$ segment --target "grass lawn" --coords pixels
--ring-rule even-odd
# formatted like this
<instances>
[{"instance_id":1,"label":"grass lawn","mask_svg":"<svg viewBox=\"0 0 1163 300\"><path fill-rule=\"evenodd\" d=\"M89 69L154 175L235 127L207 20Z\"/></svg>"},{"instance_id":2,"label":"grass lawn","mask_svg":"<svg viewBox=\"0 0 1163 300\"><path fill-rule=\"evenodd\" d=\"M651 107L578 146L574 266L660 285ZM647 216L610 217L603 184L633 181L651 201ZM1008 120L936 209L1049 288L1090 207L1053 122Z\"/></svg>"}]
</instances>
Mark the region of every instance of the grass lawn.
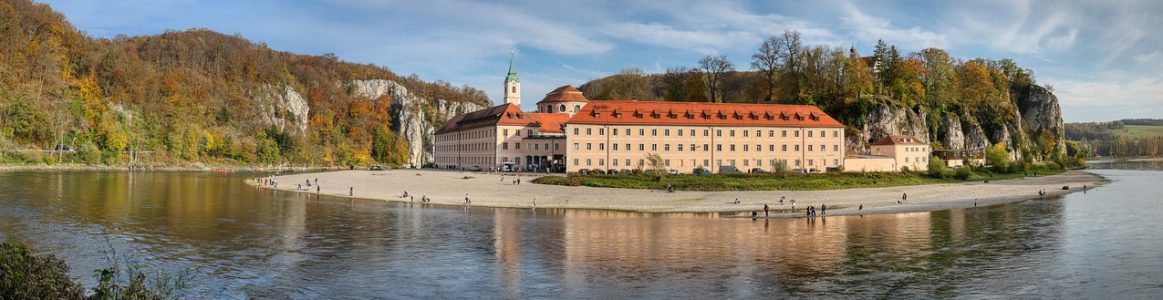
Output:
<instances>
[{"instance_id":1,"label":"grass lawn","mask_svg":"<svg viewBox=\"0 0 1163 300\"><path fill-rule=\"evenodd\" d=\"M780 175L762 174L717 174L700 176L691 174L667 175L660 180L652 176L644 175L591 175L547 176L534 179L533 183L557 185L579 185L583 186L638 189L665 189L669 183L675 190L696 191L784 190L821 190L878 187L900 186L963 182L954 178L935 178L922 173L911 172L907 173L853 173L796 174ZM998 180L1024 177L1022 173L998 173L982 170L974 173L969 180ZM1039 176L1057 174L1063 171L1046 167L1035 168Z\"/></svg>"},{"instance_id":2,"label":"grass lawn","mask_svg":"<svg viewBox=\"0 0 1163 300\"><path fill-rule=\"evenodd\" d=\"M1124 136L1130 138L1139 138L1159 136L1163 136L1163 126L1132 125L1127 125L1122 129L1112 131L1117 135Z\"/></svg>"}]
</instances>

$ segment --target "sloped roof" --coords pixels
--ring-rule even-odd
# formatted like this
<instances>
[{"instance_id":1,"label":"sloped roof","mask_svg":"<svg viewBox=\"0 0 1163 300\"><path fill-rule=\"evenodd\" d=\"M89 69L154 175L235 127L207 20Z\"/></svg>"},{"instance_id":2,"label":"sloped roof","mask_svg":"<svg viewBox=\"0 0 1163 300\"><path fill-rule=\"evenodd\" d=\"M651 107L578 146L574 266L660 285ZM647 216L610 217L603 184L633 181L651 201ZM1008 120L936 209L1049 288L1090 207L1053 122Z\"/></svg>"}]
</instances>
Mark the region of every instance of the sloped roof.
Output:
<instances>
[{"instance_id":1,"label":"sloped roof","mask_svg":"<svg viewBox=\"0 0 1163 300\"><path fill-rule=\"evenodd\" d=\"M924 143L919 140L909 136L899 135L890 135L882 138L871 144L874 145L924 145L927 143Z\"/></svg>"},{"instance_id":2,"label":"sloped roof","mask_svg":"<svg viewBox=\"0 0 1163 300\"><path fill-rule=\"evenodd\" d=\"M569 120L567 124L600 124L645 125L732 126L801 127L841 127L845 126L815 106L802 105L750 104L655 101L638 101L612 100L610 101L591 101Z\"/></svg>"},{"instance_id":3,"label":"sloped roof","mask_svg":"<svg viewBox=\"0 0 1163 300\"><path fill-rule=\"evenodd\" d=\"M584 97L583 93L571 85L566 85L557 88L549 93L540 101L536 104L562 102L588 102L589 100Z\"/></svg>"},{"instance_id":4,"label":"sloped roof","mask_svg":"<svg viewBox=\"0 0 1163 300\"><path fill-rule=\"evenodd\" d=\"M565 114L527 113L520 110L519 106L509 103L455 116L447 121L435 134L440 134L482 127L500 125L528 126L539 127L539 132L552 133L563 133L561 126L569 117Z\"/></svg>"}]
</instances>

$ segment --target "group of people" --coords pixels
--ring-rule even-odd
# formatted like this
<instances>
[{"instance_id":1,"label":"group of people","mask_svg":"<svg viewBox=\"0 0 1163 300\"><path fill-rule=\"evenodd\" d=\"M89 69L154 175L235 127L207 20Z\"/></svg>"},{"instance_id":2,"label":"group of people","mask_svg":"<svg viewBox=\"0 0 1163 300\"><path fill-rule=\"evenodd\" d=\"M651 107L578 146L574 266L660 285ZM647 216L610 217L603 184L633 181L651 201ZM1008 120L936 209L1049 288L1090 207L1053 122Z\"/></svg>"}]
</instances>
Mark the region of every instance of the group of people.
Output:
<instances>
[{"instance_id":1,"label":"group of people","mask_svg":"<svg viewBox=\"0 0 1163 300\"><path fill-rule=\"evenodd\" d=\"M521 181L520 177L515 177L517 178L513 180L510 182L514 185L520 185ZM503 183L505 179L503 174L501 177L500 175L500 182L502 182Z\"/></svg>"},{"instance_id":2,"label":"group of people","mask_svg":"<svg viewBox=\"0 0 1163 300\"><path fill-rule=\"evenodd\" d=\"M414 195L411 195L406 191L405 190L401 196L401 198L408 198L410 201L414 202L415 198L414 199ZM431 202L431 199L426 196L427 195L422 195L421 200L422 203L426 203Z\"/></svg>"},{"instance_id":3,"label":"group of people","mask_svg":"<svg viewBox=\"0 0 1163 300\"><path fill-rule=\"evenodd\" d=\"M806 210L806 216L809 217L813 217L817 216L817 212L815 206L809 206ZM825 203L820 206L820 214L821 216L826 215L826 211L827 207Z\"/></svg>"}]
</instances>

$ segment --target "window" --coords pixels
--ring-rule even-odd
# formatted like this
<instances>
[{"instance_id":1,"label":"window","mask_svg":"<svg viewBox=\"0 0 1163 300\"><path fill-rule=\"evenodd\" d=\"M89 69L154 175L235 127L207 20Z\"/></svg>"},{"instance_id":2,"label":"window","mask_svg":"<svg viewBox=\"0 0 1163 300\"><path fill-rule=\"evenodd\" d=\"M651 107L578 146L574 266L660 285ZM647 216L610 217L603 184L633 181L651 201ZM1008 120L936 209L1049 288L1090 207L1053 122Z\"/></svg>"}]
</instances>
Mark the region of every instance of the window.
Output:
<instances>
[{"instance_id":1,"label":"window","mask_svg":"<svg viewBox=\"0 0 1163 300\"><path fill-rule=\"evenodd\" d=\"M559 106L559 111L564 113L565 111L566 113L566 106L563 104Z\"/></svg>"},{"instance_id":2,"label":"window","mask_svg":"<svg viewBox=\"0 0 1163 300\"><path fill-rule=\"evenodd\" d=\"M618 161L617 159L613 159L611 160L612 166L618 166Z\"/></svg>"},{"instance_id":3,"label":"window","mask_svg":"<svg viewBox=\"0 0 1163 300\"><path fill-rule=\"evenodd\" d=\"M683 144L677 144L677 151L681 152L682 150L683 152Z\"/></svg>"},{"instance_id":4,"label":"window","mask_svg":"<svg viewBox=\"0 0 1163 300\"><path fill-rule=\"evenodd\" d=\"M574 128L573 133L575 135L579 135L579 128Z\"/></svg>"},{"instance_id":5,"label":"window","mask_svg":"<svg viewBox=\"0 0 1163 300\"><path fill-rule=\"evenodd\" d=\"M813 151L813 145L807 145L807 151Z\"/></svg>"},{"instance_id":6,"label":"window","mask_svg":"<svg viewBox=\"0 0 1163 300\"><path fill-rule=\"evenodd\" d=\"M833 132L833 136L834 138L838 137L838 130L834 130Z\"/></svg>"},{"instance_id":7,"label":"window","mask_svg":"<svg viewBox=\"0 0 1163 300\"><path fill-rule=\"evenodd\" d=\"M669 152L670 150L670 144L664 144L664 151L665 151Z\"/></svg>"},{"instance_id":8,"label":"window","mask_svg":"<svg viewBox=\"0 0 1163 300\"><path fill-rule=\"evenodd\" d=\"M796 152L800 151L800 145L796 145L795 144L794 151L798 151Z\"/></svg>"},{"instance_id":9,"label":"window","mask_svg":"<svg viewBox=\"0 0 1163 300\"><path fill-rule=\"evenodd\" d=\"M824 130L820 130L819 136L822 138L826 137L825 131Z\"/></svg>"},{"instance_id":10,"label":"window","mask_svg":"<svg viewBox=\"0 0 1163 300\"><path fill-rule=\"evenodd\" d=\"M605 131L604 128L599 128L599 135L605 135Z\"/></svg>"},{"instance_id":11,"label":"window","mask_svg":"<svg viewBox=\"0 0 1163 300\"><path fill-rule=\"evenodd\" d=\"M670 131L669 129L665 129L664 132L664 136L670 136Z\"/></svg>"},{"instance_id":12,"label":"window","mask_svg":"<svg viewBox=\"0 0 1163 300\"><path fill-rule=\"evenodd\" d=\"M631 164L631 160L629 159L625 159L625 164L623 165L627 166L630 166Z\"/></svg>"},{"instance_id":13,"label":"window","mask_svg":"<svg viewBox=\"0 0 1163 300\"><path fill-rule=\"evenodd\" d=\"M767 136L771 137L774 137L774 130L769 130L769 135Z\"/></svg>"},{"instance_id":14,"label":"window","mask_svg":"<svg viewBox=\"0 0 1163 300\"><path fill-rule=\"evenodd\" d=\"M554 144L553 145L553 149L555 150L559 150L559 145L561 145L556 143Z\"/></svg>"},{"instance_id":15,"label":"window","mask_svg":"<svg viewBox=\"0 0 1163 300\"><path fill-rule=\"evenodd\" d=\"M534 150L538 150L540 149L540 145L538 144L533 144L534 146Z\"/></svg>"},{"instance_id":16,"label":"window","mask_svg":"<svg viewBox=\"0 0 1163 300\"><path fill-rule=\"evenodd\" d=\"M702 166L703 165L705 167L709 167L710 165L710 164L709 160L705 159L704 158Z\"/></svg>"},{"instance_id":17,"label":"window","mask_svg":"<svg viewBox=\"0 0 1163 300\"><path fill-rule=\"evenodd\" d=\"M630 136L631 134L631 129L627 128L625 130L625 134L626 136Z\"/></svg>"},{"instance_id":18,"label":"window","mask_svg":"<svg viewBox=\"0 0 1163 300\"><path fill-rule=\"evenodd\" d=\"M507 142L502 144L502 149L504 150L508 150L509 146L508 148L508 144Z\"/></svg>"},{"instance_id":19,"label":"window","mask_svg":"<svg viewBox=\"0 0 1163 300\"><path fill-rule=\"evenodd\" d=\"M644 165L644 161L645 160L641 159L638 161L638 165L640 166L644 166L645 164Z\"/></svg>"},{"instance_id":20,"label":"window","mask_svg":"<svg viewBox=\"0 0 1163 300\"><path fill-rule=\"evenodd\" d=\"M665 159L664 161L664 165L668 167L670 166L670 161L669 159Z\"/></svg>"},{"instance_id":21,"label":"window","mask_svg":"<svg viewBox=\"0 0 1163 300\"><path fill-rule=\"evenodd\" d=\"M749 150L749 145L745 144L744 146L743 144L743 150L744 152L748 152Z\"/></svg>"},{"instance_id":22,"label":"window","mask_svg":"<svg viewBox=\"0 0 1163 300\"><path fill-rule=\"evenodd\" d=\"M796 131L794 131L794 137L800 137L800 134L798 130Z\"/></svg>"},{"instance_id":23,"label":"window","mask_svg":"<svg viewBox=\"0 0 1163 300\"><path fill-rule=\"evenodd\" d=\"M811 131L807 131L807 137L813 137L813 132Z\"/></svg>"},{"instance_id":24,"label":"window","mask_svg":"<svg viewBox=\"0 0 1163 300\"><path fill-rule=\"evenodd\" d=\"M644 144L639 144L639 151L644 151Z\"/></svg>"},{"instance_id":25,"label":"window","mask_svg":"<svg viewBox=\"0 0 1163 300\"><path fill-rule=\"evenodd\" d=\"M592 150L592 145L591 143L587 143L586 151L587 150Z\"/></svg>"},{"instance_id":26,"label":"window","mask_svg":"<svg viewBox=\"0 0 1163 300\"><path fill-rule=\"evenodd\" d=\"M801 166L801 161L800 159L796 159L795 162L795 166L797 167Z\"/></svg>"},{"instance_id":27,"label":"window","mask_svg":"<svg viewBox=\"0 0 1163 300\"><path fill-rule=\"evenodd\" d=\"M743 136L745 137L749 137L749 131L745 130L743 130Z\"/></svg>"},{"instance_id":28,"label":"window","mask_svg":"<svg viewBox=\"0 0 1163 300\"><path fill-rule=\"evenodd\" d=\"M586 135L592 135L592 128L586 128Z\"/></svg>"},{"instance_id":29,"label":"window","mask_svg":"<svg viewBox=\"0 0 1163 300\"><path fill-rule=\"evenodd\" d=\"M639 129L639 136L645 136L644 131L644 129Z\"/></svg>"},{"instance_id":30,"label":"window","mask_svg":"<svg viewBox=\"0 0 1163 300\"><path fill-rule=\"evenodd\" d=\"M756 159L756 162L755 163L757 167L762 167L762 160Z\"/></svg>"},{"instance_id":31,"label":"window","mask_svg":"<svg viewBox=\"0 0 1163 300\"><path fill-rule=\"evenodd\" d=\"M743 160L742 163L743 161L743 166L746 167L750 166L749 165L749 160Z\"/></svg>"},{"instance_id":32,"label":"window","mask_svg":"<svg viewBox=\"0 0 1163 300\"><path fill-rule=\"evenodd\" d=\"M517 91L517 87L515 86L511 86L511 93L516 93Z\"/></svg>"},{"instance_id":33,"label":"window","mask_svg":"<svg viewBox=\"0 0 1163 300\"><path fill-rule=\"evenodd\" d=\"M612 150L617 151L618 149L618 144L614 143L613 145L612 143Z\"/></svg>"},{"instance_id":34,"label":"window","mask_svg":"<svg viewBox=\"0 0 1163 300\"><path fill-rule=\"evenodd\" d=\"M704 151L710 151L710 149L709 144L704 144L703 147Z\"/></svg>"},{"instance_id":35,"label":"window","mask_svg":"<svg viewBox=\"0 0 1163 300\"><path fill-rule=\"evenodd\" d=\"M631 150L632 148L631 149L631 144L626 142L624 150L625 149L627 151Z\"/></svg>"},{"instance_id":36,"label":"window","mask_svg":"<svg viewBox=\"0 0 1163 300\"><path fill-rule=\"evenodd\" d=\"M729 130L729 135L730 137L734 137L735 135L735 130Z\"/></svg>"},{"instance_id":37,"label":"window","mask_svg":"<svg viewBox=\"0 0 1163 300\"><path fill-rule=\"evenodd\" d=\"M837 165L838 166L839 164L838 159L834 159L833 164L833 165Z\"/></svg>"},{"instance_id":38,"label":"window","mask_svg":"<svg viewBox=\"0 0 1163 300\"><path fill-rule=\"evenodd\" d=\"M599 146L599 150L605 150L604 143L600 143L598 144Z\"/></svg>"},{"instance_id":39,"label":"window","mask_svg":"<svg viewBox=\"0 0 1163 300\"><path fill-rule=\"evenodd\" d=\"M521 143L515 143L514 145L516 150L520 150L521 146L520 148Z\"/></svg>"},{"instance_id":40,"label":"window","mask_svg":"<svg viewBox=\"0 0 1163 300\"><path fill-rule=\"evenodd\" d=\"M588 166L592 165L592 159L586 159L586 166Z\"/></svg>"},{"instance_id":41,"label":"window","mask_svg":"<svg viewBox=\"0 0 1163 300\"><path fill-rule=\"evenodd\" d=\"M905 157L905 161L906 163L909 162L909 157Z\"/></svg>"},{"instance_id":42,"label":"window","mask_svg":"<svg viewBox=\"0 0 1163 300\"><path fill-rule=\"evenodd\" d=\"M822 152L826 151L826 145L820 145L819 150L820 148L821 153Z\"/></svg>"},{"instance_id":43,"label":"window","mask_svg":"<svg viewBox=\"0 0 1163 300\"><path fill-rule=\"evenodd\" d=\"M613 133L611 134L617 136L619 131L616 129L614 129L611 132Z\"/></svg>"},{"instance_id":44,"label":"window","mask_svg":"<svg viewBox=\"0 0 1163 300\"><path fill-rule=\"evenodd\" d=\"M716 130L716 136L722 136L722 130Z\"/></svg>"},{"instance_id":45,"label":"window","mask_svg":"<svg viewBox=\"0 0 1163 300\"><path fill-rule=\"evenodd\" d=\"M681 136L679 137L683 136L683 130L679 129L680 130L676 130L678 136Z\"/></svg>"},{"instance_id":46,"label":"window","mask_svg":"<svg viewBox=\"0 0 1163 300\"><path fill-rule=\"evenodd\" d=\"M653 137L654 136L657 136L657 129L652 129L651 133Z\"/></svg>"},{"instance_id":47,"label":"window","mask_svg":"<svg viewBox=\"0 0 1163 300\"><path fill-rule=\"evenodd\" d=\"M657 144L652 144L652 148L651 151L657 151Z\"/></svg>"},{"instance_id":48,"label":"window","mask_svg":"<svg viewBox=\"0 0 1163 300\"><path fill-rule=\"evenodd\" d=\"M782 130L781 133L781 137L782 137L786 138L787 136L786 132L787 134L787 131L786 130Z\"/></svg>"},{"instance_id":49,"label":"window","mask_svg":"<svg viewBox=\"0 0 1163 300\"><path fill-rule=\"evenodd\" d=\"M769 151L771 152L775 152L775 146L774 144L770 144L769 147Z\"/></svg>"},{"instance_id":50,"label":"window","mask_svg":"<svg viewBox=\"0 0 1163 300\"><path fill-rule=\"evenodd\" d=\"M719 160L716 160L716 166L722 166L723 164L721 159L717 159Z\"/></svg>"},{"instance_id":51,"label":"window","mask_svg":"<svg viewBox=\"0 0 1163 300\"><path fill-rule=\"evenodd\" d=\"M704 132L704 137L710 136L709 135L709 130L705 129Z\"/></svg>"},{"instance_id":52,"label":"window","mask_svg":"<svg viewBox=\"0 0 1163 300\"><path fill-rule=\"evenodd\" d=\"M834 146L833 148L834 150L832 151L838 151L836 152L840 151L838 149L838 145L832 145Z\"/></svg>"},{"instance_id":53,"label":"window","mask_svg":"<svg viewBox=\"0 0 1163 300\"><path fill-rule=\"evenodd\" d=\"M756 152L762 152L762 145L758 145L758 143L755 148L756 150Z\"/></svg>"},{"instance_id":54,"label":"window","mask_svg":"<svg viewBox=\"0 0 1163 300\"><path fill-rule=\"evenodd\" d=\"M503 135L507 137L509 134L509 133L508 129L504 129L503 131Z\"/></svg>"},{"instance_id":55,"label":"window","mask_svg":"<svg viewBox=\"0 0 1163 300\"><path fill-rule=\"evenodd\" d=\"M808 161L808 165L810 166L814 166L814 159L809 159Z\"/></svg>"},{"instance_id":56,"label":"window","mask_svg":"<svg viewBox=\"0 0 1163 300\"><path fill-rule=\"evenodd\" d=\"M695 151L697 150L696 145L697 144L690 144L689 151Z\"/></svg>"},{"instance_id":57,"label":"window","mask_svg":"<svg viewBox=\"0 0 1163 300\"><path fill-rule=\"evenodd\" d=\"M722 146L721 144L717 144L716 147L716 151L722 151Z\"/></svg>"},{"instance_id":58,"label":"window","mask_svg":"<svg viewBox=\"0 0 1163 300\"><path fill-rule=\"evenodd\" d=\"M515 136L519 137L520 135L520 130L515 130Z\"/></svg>"},{"instance_id":59,"label":"window","mask_svg":"<svg viewBox=\"0 0 1163 300\"><path fill-rule=\"evenodd\" d=\"M527 130L527 136L533 136L533 130Z\"/></svg>"},{"instance_id":60,"label":"window","mask_svg":"<svg viewBox=\"0 0 1163 300\"><path fill-rule=\"evenodd\" d=\"M730 159L729 161L728 159L728 165L731 166L735 166L736 164L734 159Z\"/></svg>"},{"instance_id":61,"label":"window","mask_svg":"<svg viewBox=\"0 0 1163 300\"><path fill-rule=\"evenodd\" d=\"M573 146L573 150L579 150L579 143L574 143Z\"/></svg>"},{"instance_id":62,"label":"window","mask_svg":"<svg viewBox=\"0 0 1163 300\"><path fill-rule=\"evenodd\" d=\"M695 129L690 129L690 136L693 137L697 134L695 134Z\"/></svg>"},{"instance_id":63,"label":"window","mask_svg":"<svg viewBox=\"0 0 1163 300\"><path fill-rule=\"evenodd\" d=\"M599 166L603 166L605 165L604 162L605 162L604 159L599 159L598 162L599 162L598 164Z\"/></svg>"}]
</instances>

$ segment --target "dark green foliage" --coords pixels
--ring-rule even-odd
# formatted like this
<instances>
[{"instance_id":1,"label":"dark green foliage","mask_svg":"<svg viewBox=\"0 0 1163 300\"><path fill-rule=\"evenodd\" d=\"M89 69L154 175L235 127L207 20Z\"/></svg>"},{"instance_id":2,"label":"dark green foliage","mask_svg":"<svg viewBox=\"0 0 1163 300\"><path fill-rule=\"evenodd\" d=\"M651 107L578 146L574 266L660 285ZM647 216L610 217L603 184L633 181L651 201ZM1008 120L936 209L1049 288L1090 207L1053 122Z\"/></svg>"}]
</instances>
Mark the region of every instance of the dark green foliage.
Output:
<instances>
[{"instance_id":1,"label":"dark green foliage","mask_svg":"<svg viewBox=\"0 0 1163 300\"><path fill-rule=\"evenodd\" d=\"M45 256L32 256L26 246L12 244L5 242L0 244L0 295L5 299L84 299L84 288L68 276L69 268L63 261L51 255Z\"/></svg>"}]
</instances>

